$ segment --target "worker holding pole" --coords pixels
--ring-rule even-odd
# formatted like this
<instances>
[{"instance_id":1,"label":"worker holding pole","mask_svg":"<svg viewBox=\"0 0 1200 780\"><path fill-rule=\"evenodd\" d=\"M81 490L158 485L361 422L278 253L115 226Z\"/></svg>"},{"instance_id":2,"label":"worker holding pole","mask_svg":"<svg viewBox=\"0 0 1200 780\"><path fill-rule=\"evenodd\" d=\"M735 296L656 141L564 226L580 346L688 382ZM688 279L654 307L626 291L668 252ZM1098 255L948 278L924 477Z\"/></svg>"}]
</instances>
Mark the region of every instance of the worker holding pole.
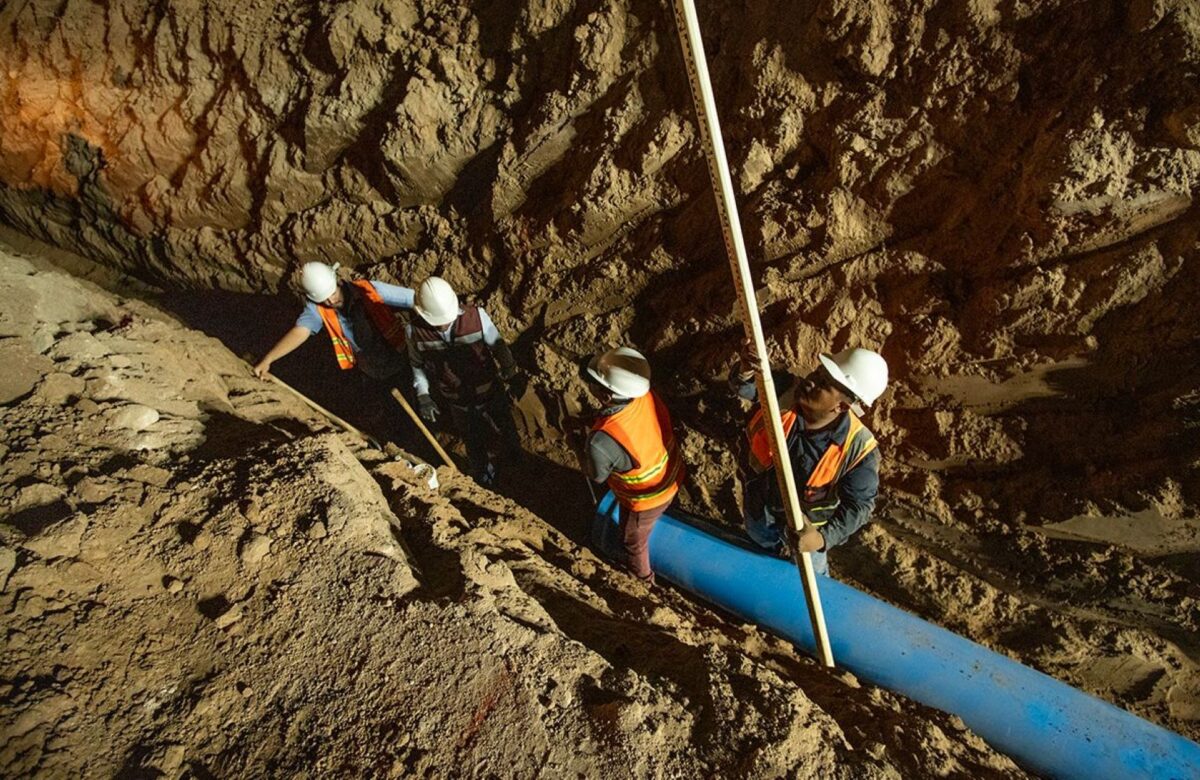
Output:
<instances>
[{"instance_id":1,"label":"worker holding pole","mask_svg":"<svg viewBox=\"0 0 1200 780\"><path fill-rule=\"evenodd\" d=\"M735 285L738 306L747 340L753 347L753 373L757 380L765 430L776 467L774 471L788 521L797 537L804 536L805 520L798 500L795 482L771 372L731 178L726 157L696 11L692 0L674 0L675 18L698 120L700 136L708 163L728 258ZM795 558L800 575L819 658L826 667L835 665L825 624L816 575L810 553L796 549Z\"/></svg>"},{"instance_id":2,"label":"worker holding pole","mask_svg":"<svg viewBox=\"0 0 1200 780\"><path fill-rule=\"evenodd\" d=\"M462 304L451 285L439 277L431 276L420 285L416 293L414 308L416 315L408 326L408 348L420 418L434 426L447 411L452 424L465 443L473 478L482 485L492 486L497 478L497 468L488 444L497 441L503 458L510 463L520 456L521 448L507 400L522 396L527 381L516 364L509 347L484 309L472 304Z\"/></svg>"},{"instance_id":3,"label":"worker holding pole","mask_svg":"<svg viewBox=\"0 0 1200 780\"><path fill-rule=\"evenodd\" d=\"M826 551L846 539L869 521L878 489L879 456L875 437L859 419L863 412L885 389L888 377L887 363L878 353L864 349L849 349L834 355L820 355L820 365L798 383L794 405L781 416L788 454L795 475L804 482L798 501L808 522L798 538L789 533L785 505L774 470L774 456L761 408L754 413L747 428L750 474L745 482L744 521L747 534L756 544L776 554L797 550L810 554L816 574L828 575ZM741 373L738 394L753 401L756 393L752 368Z\"/></svg>"}]
</instances>

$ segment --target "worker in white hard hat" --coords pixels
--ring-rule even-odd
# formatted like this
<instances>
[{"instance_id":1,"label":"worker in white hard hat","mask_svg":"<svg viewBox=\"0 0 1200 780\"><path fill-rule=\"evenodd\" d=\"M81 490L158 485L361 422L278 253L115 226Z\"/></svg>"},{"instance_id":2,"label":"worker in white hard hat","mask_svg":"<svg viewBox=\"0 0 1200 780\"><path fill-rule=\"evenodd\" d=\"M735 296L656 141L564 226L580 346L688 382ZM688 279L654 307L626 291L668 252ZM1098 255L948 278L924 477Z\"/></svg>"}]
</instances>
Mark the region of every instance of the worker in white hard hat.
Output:
<instances>
[{"instance_id":1,"label":"worker in white hard hat","mask_svg":"<svg viewBox=\"0 0 1200 780\"><path fill-rule=\"evenodd\" d=\"M428 424L435 424L447 409L452 425L464 439L473 477L481 484L492 485L497 477L497 468L490 451L490 443L495 439L506 457L515 458L521 452L507 398L519 398L524 389L525 380L517 366L509 348L484 308L470 304L461 304L454 289L442 278L434 276L423 281L416 292L414 308L417 316L408 325L408 349L419 413Z\"/></svg>"},{"instance_id":2,"label":"worker in white hard hat","mask_svg":"<svg viewBox=\"0 0 1200 780\"><path fill-rule=\"evenodd\" d=\"M828 574L826 552L851 536L869 521L878 490L879 454L876 439L859 418L886 389L889 369L883 357L872 350L853 348L831 355L819 355L819 365L795 386L794 403L781 414L801 507L807 521L799 539L790 539L790 528L773 466L773 454L761 409L755 411L747 428L749 473L745 482L744 521L747 534L760 547L779 554L787 554L788 541L802 552L811 553L814 569L820 574ZM743 386L738 395L753 400L757 392Z\"/></svg>"},{"instance_id":3,"label":"worker in white hard hat","mask_svg":"<svg viewBox=\"0 0 1200 780\"><path fill-rule=\"evenodd\" d=\"M650 565L648 543L652 528L674 499L684 476L684 469L667 408L651 388L649 363L641 353L629 347L619 347L593 357L584 370L591 391L602 407L591 423L584 451L584 467L588 477L597 483L607 482L619 504L619 531L627 556L627 564L634 574L648 584L654 584L654 575Z\"/></svg>"},{"instance_id":4,"label":"worker in white hard hat","mask_svg":"<svg viewBox=\"0 0 1200 780\"><path fill-rule=\"evenodd\" d=\"M255 365L254 374L264 379L275 361L293 352L315 333L327 331L339 367L344 370L358 368L372 378L395 383L406 367L405 322L400 312L413 308L415 295L412 289L375 280L340 281L337 274L338 267L319 262L309 262L302 267L301 284L307 299L303 310L293 326Z\"/></svg>"}]
</instances>

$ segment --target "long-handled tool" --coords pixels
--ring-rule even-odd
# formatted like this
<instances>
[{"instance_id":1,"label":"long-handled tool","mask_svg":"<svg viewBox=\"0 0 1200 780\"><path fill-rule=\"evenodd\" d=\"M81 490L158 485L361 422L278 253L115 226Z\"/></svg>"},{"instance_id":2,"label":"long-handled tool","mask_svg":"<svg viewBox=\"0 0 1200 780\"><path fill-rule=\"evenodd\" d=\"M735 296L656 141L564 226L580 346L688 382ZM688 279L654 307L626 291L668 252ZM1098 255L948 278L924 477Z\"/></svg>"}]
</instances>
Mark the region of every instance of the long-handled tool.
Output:
<instances>
[{"instance_id":1,"label":"long-handled tool","mask_svg":"<svg viewBox=\"0 0 1200 780\"><path fill-rule=\"evenodd\" d=\"M800 508L777 400L739 219L732 181L727 164L719 122L703 49L702 39L693 0L674 0L675 16L713 187L717 200L723 236L737 292L737 298L746 337L753 342L757 362L756 371L759 397L774 455L775 470L789 521L797 536L803 531L806 522ZM835 666L810 554L797 552L796 556L820 660L827 667Z\"/></svg>"},{"instance_id":2,"label":"long-handled tool","mask_svg":"<svg viewBox=\"0 0 1200 780\"><path fill-rule=\"evenodd\" d=\"M592 478L588 474L586 468L583 473L583 474L593 506L598 506L599 500L595 488L595 484ZM581 451L579 454L582 464L584 455Z\"/></svg>"},{"instance_id":3,"label":"long-handled tool","mask_svg":"<svg viewBox=\"0 0 1200 780\"><path fill-rule=\"evenodd\" d=\"M392 397L398 402L441 458L447 467L454 471L458 470L451 458L440 445L421 419L398 389L393 388L391 392Z\"/></svg>"},{"instance_id":4,"label":"long-handled tool","mask_svg":"<svg viewBox=\"0 0 1200 780\"><path fill-rule=\"evenodd\" d=\"M266 377L273 383L294 396L311 408L345 430L368 442L378 449L383 450L386 448L379 441L349 423L340 417L331 412L285 382L269 372Z\"/></svg>"}]
</instances>

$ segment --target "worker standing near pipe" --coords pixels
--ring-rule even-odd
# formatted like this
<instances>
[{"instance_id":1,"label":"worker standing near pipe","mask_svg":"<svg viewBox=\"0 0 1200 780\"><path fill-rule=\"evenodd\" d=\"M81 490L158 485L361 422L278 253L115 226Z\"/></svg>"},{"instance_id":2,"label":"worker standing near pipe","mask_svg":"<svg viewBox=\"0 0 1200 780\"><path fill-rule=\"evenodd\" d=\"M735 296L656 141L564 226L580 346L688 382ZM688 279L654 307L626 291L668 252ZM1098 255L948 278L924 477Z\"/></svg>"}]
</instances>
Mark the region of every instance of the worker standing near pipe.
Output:
<instances>
[{"instance_id":1,"label":"worker standing near pipe","mask_svg":"<svg viewBox=\"0 0 1200 780\"><path fill-rule=\"evenodd\" d=\"M751 473L745 483L744 522L747 535L759 546L787 557L787 541L812 555L813 569L819 574L828 575L827 550L845 541L869 521L878 490L879 454L875 437L860 421L864 406L872 404L886 388L889 373L885 359L876 352L855 347L832 356L820 354L818 367L798 382L794 407L782 414L787 447L801 491L800 506L809 522L798 540L786 540L788 522L773 468L773 456L760 409L753 415L747 429ZM738 396L752 400L756 395L753 372L742 371Z\"/></svg>"},{"instance_id":2,"label":"worker standing near pipe","mask_svg":"<svg viewBox=\"0 0 1200 780\"><path fill-rule=\"evenodd\" d=\"M454 427L464 440L474 479L482 485L493 485L497 476L497 470L488 445L498 436L503 455L510 459L518 457L521 451L506 395L500 386L503 381L508 395L515 398L521 395L525 381L507 345L484 308L469 304L461 305L454 289L440 277L432 276L418 287L414 307L418 316L408 326L408 349L420 416L428 424L435 424L447 408Z\"/></svg>"},{"instance_id":3,"label":"worker standing near pipe","mask_svg":"<svg viewBox=\"0 0 1200 780\"><path fill-rule=\"evenodd\" d=\"M358 368L369 377L393 384L400 380L406 365L404 319L400 312L414 307L414 293L412 289L375 280L340 281L337 275L338 267L319 262L308 262L302 268L301 285L308 300L296 323L261 359L253 368L256 377L265 378L275 361L293 352L315 333L323 330L328 333L338 365L344 370Z\"/></svg>"},{"instance_id":4,"label":"worker standing near pipe","mask_svg":"<svg viewBox=\"0 0 1200 780\"><path fill-rule=\"evenodd\" d=\"M650 366L642 354L632 348L618 347L595 357L585 366L589 389L602 405L602 409L592 422L584 451L586 474L596 483L607 482L619 505L619 530L628 558L628 566L638 578L653 586L654 575L650 567L648 541L654 524L669 506L677 493L685 472L667 408L650 387Z\"/></svg>"}]
</instances>

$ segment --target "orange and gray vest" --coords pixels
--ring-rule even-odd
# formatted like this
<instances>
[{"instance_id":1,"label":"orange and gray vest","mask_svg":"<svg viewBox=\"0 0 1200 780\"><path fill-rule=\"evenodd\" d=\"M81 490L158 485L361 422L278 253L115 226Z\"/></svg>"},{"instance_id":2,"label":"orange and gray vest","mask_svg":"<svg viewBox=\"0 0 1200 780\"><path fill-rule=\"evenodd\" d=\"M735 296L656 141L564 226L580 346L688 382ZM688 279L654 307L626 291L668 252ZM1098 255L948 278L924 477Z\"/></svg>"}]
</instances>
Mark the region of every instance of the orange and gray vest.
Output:
<instances>
[{"instance_id":1,"label":"orange and gray vest","mask_svg":"<svg viewBox=\"0 0 1200 780\"><path fill-rule=\"evenodd\" d=\"M849 429L843 442L830 444L805 482L800 499L801 508L812 523L817 526L823 525L832 518L840 502L837 488L842 477L861 463L877 446L877 440L853 412L847 411L849 418ZM773 466L774 458L762 410L758 409L747 427L750 467L760 475ZM797 414L794 409L782 413L781 420L786 439L790 440L796 429ZM798 479L805 475L796 474Z\"/></svg>"},{"instance_id":2,"label":"orange and gray vest","mask_svg":"<svg viewBox=\"0 0 1200 780\"><path fill-rule=\"evenodd\" d=\"M622 473L613 472L606 481L620 504L631 511L639 511L662 505L671 501L677 493L684 474L682 460L674 437L669 412L654 392L650 391L613 414L599 418L592 425L592 431L609 434L629 455L634 468Z\"/></svg>"},{"instance_id":3,"label":"orange and gray vest","mask_svg":"<svg viewBox=\"0 0 1200 780\"><path fill-rule=\"evenodd\" d=\"M425 371L440 395L452 402L463 405L479 402L489 397L494 389L497 371L485 341L482 322L478 307L466 304L452 326L449 341L443 338L443 332L417 317L413 322L411 331L412 345L419 355Z\"/></svg>"},{"instance_id":4,"label":"orange and gray vest","mask_svg":"<svg viewBox=\"0 0 1200 780\"><path fill-rule=\"evenodd\" d=\"M372 323L386 341L402 353L405 349L405 327L403 319L396 310L384 303L372 284L366 280L357 280L352 283L362 294L362 302ZM357 363L357 357L341 326L338 310L330 306L318 305L317 309L328 332L339 367L344 370L354 368Z\"/></svg>"}]
</instances>

